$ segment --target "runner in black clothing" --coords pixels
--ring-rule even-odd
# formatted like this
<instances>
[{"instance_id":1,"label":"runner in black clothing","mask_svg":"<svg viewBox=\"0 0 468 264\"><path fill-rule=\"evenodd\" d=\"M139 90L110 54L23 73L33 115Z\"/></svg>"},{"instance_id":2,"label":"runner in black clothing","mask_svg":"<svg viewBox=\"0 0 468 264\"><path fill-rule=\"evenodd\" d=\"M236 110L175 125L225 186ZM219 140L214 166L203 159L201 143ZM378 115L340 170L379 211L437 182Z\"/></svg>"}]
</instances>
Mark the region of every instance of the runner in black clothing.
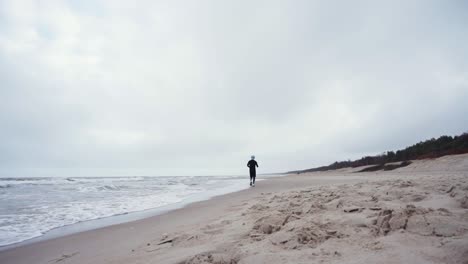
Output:
<instances>
[{"instance_id":1,"label":"runner in black clothing","mask_svg":"<svg viewBox=\"0 0 468 264\"><path fill-rule=\"evenodd\" d=\"M251 159L247 164L247 167L249 167L250 173L250 186L255 186L256 171L256 167L258 167L258 165L256 161L255 160L255 156L253 155L252 154Z\"/></svg>"}]
</instances>

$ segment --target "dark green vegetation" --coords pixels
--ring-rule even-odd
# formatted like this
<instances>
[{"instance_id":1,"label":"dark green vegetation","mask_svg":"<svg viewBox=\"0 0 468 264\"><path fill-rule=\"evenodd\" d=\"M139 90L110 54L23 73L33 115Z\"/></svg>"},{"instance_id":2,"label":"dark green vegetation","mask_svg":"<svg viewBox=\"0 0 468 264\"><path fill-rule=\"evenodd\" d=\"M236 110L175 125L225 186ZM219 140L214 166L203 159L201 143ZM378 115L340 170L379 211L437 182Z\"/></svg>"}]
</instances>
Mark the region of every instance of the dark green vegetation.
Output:
<instances>
[{"instance_id":1,"label":"dark green vegetation","mask_svg":"<svg viewBox=\"0 0 468 264\"><path fill-rule=\"evenodd\" d=\"M359 172L383 170L392 170L401 167L408 166L411 162L408 160L428 159L442 157L440 156L459 154L468 153L468 133L464 133L458 136L442 136L436 139L434 138L424 141L418 143L401 150L395 151L389 151L380 155L363 157L360 159L353 161L345 161L335 162L327 166L318 167L304 170L292 171L287 173L297 173L332 170L351 167L353 168L362 166L375 165L362 170ZM399 164L385 164L388 163L395 163L397 162L402 162Z\"/></svg>"}]
</instances>

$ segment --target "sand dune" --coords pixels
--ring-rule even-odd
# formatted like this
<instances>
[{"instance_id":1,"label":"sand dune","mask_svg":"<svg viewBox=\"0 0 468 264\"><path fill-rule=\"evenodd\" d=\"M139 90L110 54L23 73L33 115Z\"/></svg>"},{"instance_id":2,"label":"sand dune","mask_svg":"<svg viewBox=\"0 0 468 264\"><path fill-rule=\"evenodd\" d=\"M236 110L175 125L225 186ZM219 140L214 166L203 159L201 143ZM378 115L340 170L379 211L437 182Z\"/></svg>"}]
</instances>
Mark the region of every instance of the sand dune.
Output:
<instances>
[{"instance_id":1,"label":"sand dune","mask_svg":"<svg viewBox=\"0 0 468 264\"><path fill-rule=\"evenodd\" d=\"M178 263L309 263L313 261L331 263L459 263L468 262L468 217L467 206L468 182L466 176L460 177L452 175L438 179L413 177L407 180L391 180L345 185L306 188L277 194L265 193L252 202L244 204L242 209L193 232L169 234L160 241L171 240L170 245L163 244L155 246L153 250L164 252L179 248L194 248L210 244L210 248L183 260Z\"/></svg>"}]
</instances>

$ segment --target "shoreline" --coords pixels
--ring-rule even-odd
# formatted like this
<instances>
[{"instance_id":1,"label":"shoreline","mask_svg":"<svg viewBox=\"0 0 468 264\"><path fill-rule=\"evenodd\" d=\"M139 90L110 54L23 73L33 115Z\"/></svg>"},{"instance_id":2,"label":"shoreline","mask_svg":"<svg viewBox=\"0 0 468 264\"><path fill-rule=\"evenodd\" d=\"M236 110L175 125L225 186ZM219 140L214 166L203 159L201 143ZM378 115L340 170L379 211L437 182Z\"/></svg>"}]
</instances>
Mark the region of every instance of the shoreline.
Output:
<instances>
[{"instance_id":1,"label":"shoreline","mask_svg":"<svg viewBox=\"0 0 468 264\"><path fill-rule=\"evenodd\" d=\"M41 235L7 245L0 245L0 252L10 249L27 245L39 242L83 232L131 222L140 220L167 213L174 210L183 208L193 203L200 202L212 199L216 197L244 190L249 188L249 186L239 187L241 186L234 186L234 188L222 188L214 190L208 194L202 193L193 194L178 202L144 210L123 213L105 217L81 221L71 224L60 226L47 231ZM265 174L266 178L260 179L260 181L268 180L272 178L287 176L284 174Z\"/></svg>"},{"instance_id":2,"label":"shoreline","mask_svg":"<svg viewBox=\"0 0 468 264\"><path fill-rule=\"evenodd\" d=\"M238 203L266 191L281 191L303 187L304 183L304 179L314 185L340 183L344 180L356 181L356 179L362 179L362 177L351 175L347 176L343 176L332 179L320 177L310 177L302 175L287 175L280 177L274 177L260 181L255 187L211 197L207 200L198 201L187 204L182 207L163 212L159 214L128 222L125 222L116 224L50 238L45 240L34 241L27 243L22 242L8 246L4 249L0 250L0 262L5 263L47 263L55 256L67 255L67 251L74 251L76 247L80 252L91 250L92 247L87 243L91 240L100 245L105 244L111 244L113 237L125 238L132 237L135 239L141 238L146 233L145 230L149 228L157 231L153 235L162 235L167 231L180 228L173 225L187 225L196 222L200 223L212 221L215 216L219 217L225 210L229 211L229 207L234 203ZM129 247L128 240L124 242L121 242L119 246ZM153 222L159 222L158 226L154 227ZM208 211L197 213L198 209ZM138 229L137 233L128 231ZM26 256L26 261L21 259ZM180 217L188 217L181 220Z\"/></svg>"}]
</instances>

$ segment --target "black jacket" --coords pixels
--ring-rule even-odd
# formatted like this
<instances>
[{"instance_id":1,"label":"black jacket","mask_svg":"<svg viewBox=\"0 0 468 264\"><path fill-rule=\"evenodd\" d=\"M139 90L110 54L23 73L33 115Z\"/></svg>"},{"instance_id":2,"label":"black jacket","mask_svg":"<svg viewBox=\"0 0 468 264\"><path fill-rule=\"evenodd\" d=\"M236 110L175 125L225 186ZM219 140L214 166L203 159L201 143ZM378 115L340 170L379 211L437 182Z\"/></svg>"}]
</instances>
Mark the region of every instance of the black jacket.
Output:
<instances>
[{"instance_id":1,"label":"black jacket","mask_svg":"<svg viewBox=\"0 0 468 264\"><path fill-rule=\"evenodd\" d=\"M255 172L256 171L256 167L258 167L258 163L254 160L250 160L247 164L247 165L250 169L251 172Z\"/></svg>"}]
</instances>

